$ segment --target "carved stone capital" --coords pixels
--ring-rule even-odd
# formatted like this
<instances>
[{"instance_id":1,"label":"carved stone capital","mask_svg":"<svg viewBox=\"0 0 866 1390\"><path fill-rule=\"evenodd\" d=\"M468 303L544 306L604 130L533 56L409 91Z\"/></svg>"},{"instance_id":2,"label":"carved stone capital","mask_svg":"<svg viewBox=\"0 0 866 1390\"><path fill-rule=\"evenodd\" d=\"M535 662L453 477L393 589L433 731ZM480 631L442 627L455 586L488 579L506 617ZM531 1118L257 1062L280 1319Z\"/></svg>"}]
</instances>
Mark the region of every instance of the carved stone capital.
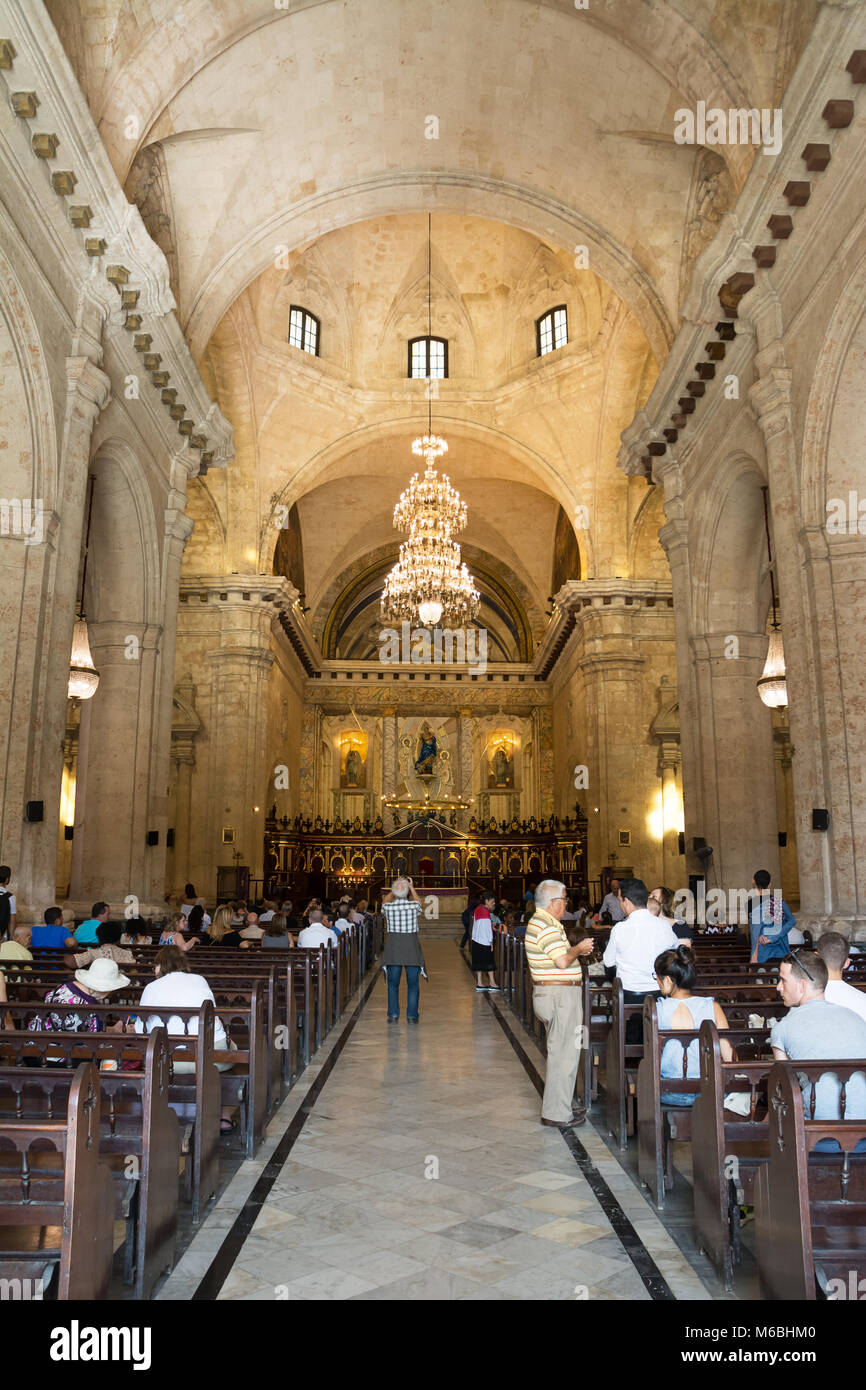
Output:
<instances>
[{"instance_id":1,"label":"carved stone capital","mask_svg":"<svg viewBox=\"0 0 866 1390\"><path fill-rule=\"evenodd\" d=\"M108 403L111 392L110 378L89 358L84 356L66 358L67 381L70 399L74 401L78 409L93 423Z\"/></svg>"}]
</instances>

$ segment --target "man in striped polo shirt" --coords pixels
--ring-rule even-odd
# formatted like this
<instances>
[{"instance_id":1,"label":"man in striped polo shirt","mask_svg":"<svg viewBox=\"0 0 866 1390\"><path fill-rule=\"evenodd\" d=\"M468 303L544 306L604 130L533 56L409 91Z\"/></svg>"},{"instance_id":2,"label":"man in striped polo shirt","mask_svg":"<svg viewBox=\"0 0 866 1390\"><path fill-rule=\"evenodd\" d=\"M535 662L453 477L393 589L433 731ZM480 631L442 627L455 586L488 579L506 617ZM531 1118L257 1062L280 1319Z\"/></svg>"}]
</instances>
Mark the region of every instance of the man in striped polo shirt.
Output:
<instances>
[{"instance_id":1,"label":"man in striped polo shirt","mask_svg":"<svg viewBox=\"0 0 866 1390\"><path fill-rule=\"evenodd\" d=\"M533 984L533 1006L535 1014L545 1025L547 1040L546 1080L542 1106L542 1124L565 1129L585 1122L586 1110L572 1105L582 1039L582 971L577 957L592 953L593 943L591 937L570 948L561 920L567 901L566 887L561 883L546 879L535 889L535 911L526 928L525 949Z\"/></svg>"}]
</instances>

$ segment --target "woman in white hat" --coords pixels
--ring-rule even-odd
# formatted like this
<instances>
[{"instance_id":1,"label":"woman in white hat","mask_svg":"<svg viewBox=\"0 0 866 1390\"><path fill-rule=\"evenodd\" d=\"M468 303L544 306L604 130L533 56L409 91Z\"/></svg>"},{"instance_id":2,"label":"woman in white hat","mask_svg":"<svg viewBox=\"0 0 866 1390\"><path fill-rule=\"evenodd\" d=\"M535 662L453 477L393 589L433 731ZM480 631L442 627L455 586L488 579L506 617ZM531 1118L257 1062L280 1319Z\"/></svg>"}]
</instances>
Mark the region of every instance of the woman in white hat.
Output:
<instances>
[{"instance_id":1,"label":"woman in white hat","mask_svg":"<svg viewBox=\"0 0 866 1390\"><path fill-rule=\"evenodd\" d=\"M74 1005L100 1004L105 1002L113 992L131 986L131 980L121 973L116 960L99 956L88 968L76 970L72 981L63 984L46 994L44 1003ZM31 1020L27 1028L33 1031L97 1032L105 1031L105 1023L101 1016L94 1014L87 1015L75 1013L66 1015L52 1012L44 1018ZM121 1025L114 1025L110 1031L120 1030Z\"/></svg>"}]
</instances>

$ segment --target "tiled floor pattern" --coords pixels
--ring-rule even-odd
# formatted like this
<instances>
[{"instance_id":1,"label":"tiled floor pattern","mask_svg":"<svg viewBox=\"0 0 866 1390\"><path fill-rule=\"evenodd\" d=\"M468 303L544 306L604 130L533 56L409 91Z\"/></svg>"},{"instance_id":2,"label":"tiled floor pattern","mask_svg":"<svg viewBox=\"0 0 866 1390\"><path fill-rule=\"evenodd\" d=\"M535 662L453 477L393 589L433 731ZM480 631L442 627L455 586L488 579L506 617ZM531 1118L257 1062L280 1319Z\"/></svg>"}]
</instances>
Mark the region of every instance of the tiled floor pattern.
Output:
<instances>
[{"instance_id":1,"label":"tiled floor pattern","mask_svg":"<svg viewBox=\"0 0 866 1390\"><path fill-rule=\"evenodd\" d=\"M567 1299L648 1300L649 1293L559 1133L540 1126L540 1099L484 996L478 994L454 942L438 939L425 944L430 981L422 984L420 1025L386 1024L384 980L376 985L218 1296L222 1299L549 1300ZM255 1160L244 1162L158 1297L190 1299L265 1165L339 1037L333 1035L281 1107ZM678 1299L712 1297L630 1178L588 1122L576 1133ZM543 1072L543 1058L523 1032L520 1043Z\"/></svg>"}]
</instances>

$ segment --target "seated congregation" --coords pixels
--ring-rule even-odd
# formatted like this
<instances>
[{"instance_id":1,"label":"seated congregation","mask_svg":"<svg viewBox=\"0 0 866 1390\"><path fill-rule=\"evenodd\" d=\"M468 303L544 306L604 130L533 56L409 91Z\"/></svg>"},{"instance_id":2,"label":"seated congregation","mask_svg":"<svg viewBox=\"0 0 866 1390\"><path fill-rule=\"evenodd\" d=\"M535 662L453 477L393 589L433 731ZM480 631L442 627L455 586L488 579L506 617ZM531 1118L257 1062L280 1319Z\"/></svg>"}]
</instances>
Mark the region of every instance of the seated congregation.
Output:
<instances>
[{"instance_id":1,"label":"seated congregation","mask_svg":"<svg viewBox=\"0 0 866 1390\"><path fill-rule=\"evenodd\" d=\"M89 919L75 924L56 906L45 910L42 924L32 927L9 921L0 959L0 1274L49 1299L151 1298L243 1158L255 1157L270 1118L343 1012L376 957L379 925L364 901L313 902L296 918L291 903L223 904L208 915L189 884L183 902L161 922L111 916L111 904L95 902Z\"/></svg>"},{"instance_id":2,"label":"seated congregation","mask_svg":"<svg viewBox=\"0 0 866 1390\"><path fill-rule=\"evenodd\" d=\"M770 875L757 871L748 922L727 931L679 921L673 913L674 893L630 878L615 884L597 914L583 913L577 928L564 884L540 883L522 923L505 913L497 934L497 971L502 989L528 1029L547 1045L547 1079L541 1117L565 1132L593 1120L660 1213L675 1199L679 1215L692 1213L695 1252L707 1255L724 1289L755 1297L754 1273L763 1299L835 1298L853 1269L866 1275L866 960L838 931L799 944L791 910L769 897ZM543 984L568 982L573 973L577 987L568 1020L584 1038L576 1068L563 1077L557 1019Z\"/></svg>"}]
</instances>

